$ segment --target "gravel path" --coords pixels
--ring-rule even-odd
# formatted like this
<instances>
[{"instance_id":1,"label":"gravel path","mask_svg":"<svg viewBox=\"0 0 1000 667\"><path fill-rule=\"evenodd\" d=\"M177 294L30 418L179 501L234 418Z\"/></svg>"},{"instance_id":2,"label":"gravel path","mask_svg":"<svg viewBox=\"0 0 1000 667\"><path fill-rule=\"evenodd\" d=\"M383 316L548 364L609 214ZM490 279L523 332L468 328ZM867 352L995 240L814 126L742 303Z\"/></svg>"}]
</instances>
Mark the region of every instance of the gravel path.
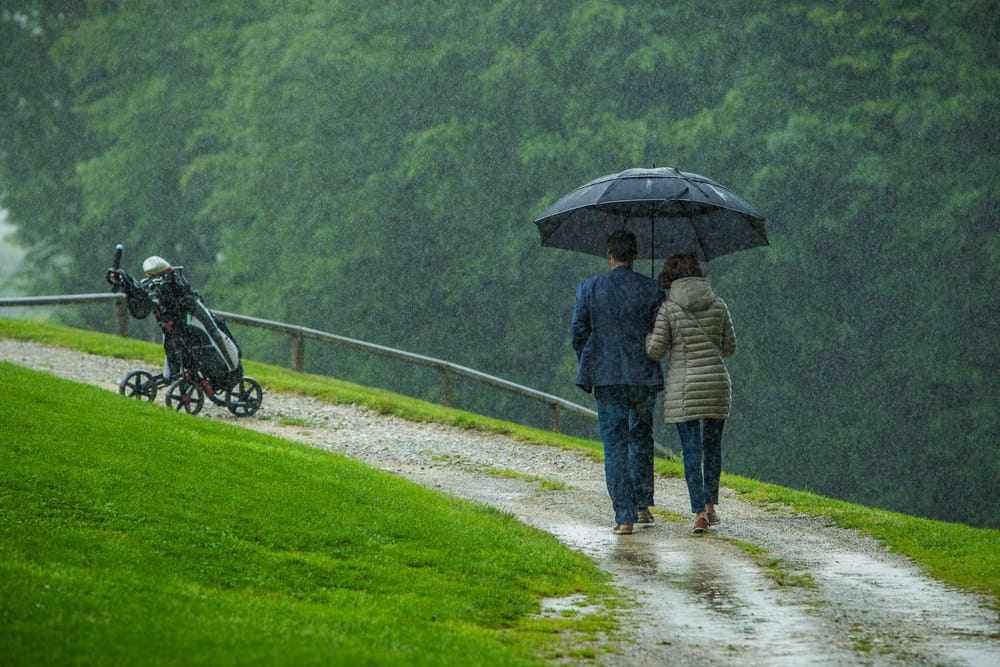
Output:
<instances>
[{"instance_id":1,"label":"gravel path","mask_svg":"<svg viewBox=\"0 0 1000 667\"><path fill-rule=\"evenodd\" d=\"M637 600L625 621L635 631L631 641L620 643L618 653L601 659L607 665L628 667L644 665L954 665L1000 667L1000 621L983 600L935 582L907 560L887 552L873 540L828 525L824 520L774 507L763 508L741 501L726 488L719 503L723 522L707 537L690 536L688 525L658 514L656 524L620 538L611 534L612 517L601 464L582 453L528 445L500 436L478 434L446 426L410 423L353 406L333 406L306 398L270 392L265 386L263 405L255 417L236 420L227 411L208 404L198 418L218 419L346 455L443 492L489 504L554 535L570 547L588 554ZM0 339L0 359L112 390L136 362L93 356L31 343ZM687 494L682 479L657 479L657 508L687 517ZM761 547L792 578L813 585L780 585L733 540ZM560 482L566 487L551 491L536 478ZM497 476L496 470L514 471L518 476Z\"/></svg>"}]
</instances>

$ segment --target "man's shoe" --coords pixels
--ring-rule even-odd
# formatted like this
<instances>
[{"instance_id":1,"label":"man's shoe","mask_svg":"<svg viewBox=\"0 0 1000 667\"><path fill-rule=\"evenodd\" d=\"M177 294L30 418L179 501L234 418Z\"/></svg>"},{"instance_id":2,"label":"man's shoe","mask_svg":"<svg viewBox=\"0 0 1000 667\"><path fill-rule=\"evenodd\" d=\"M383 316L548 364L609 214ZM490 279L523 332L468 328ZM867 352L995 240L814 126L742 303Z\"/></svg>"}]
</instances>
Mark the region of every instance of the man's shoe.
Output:
<instances>
[{"instance_id":1,"label":"man's shoe","mask_svg":"<svg viewBox=\"0 0 1000 667\"><path fill-rule=\"evenodd\" d=\"M701 534L705 532L708 528L709 524L707 518L703 517L698 517L695 522L692 532L694 534Z\"/></svg>"},{"instance_id":2,"label":"man's shoe","mask_svg":"<svg viewBox=\"0 0 1000 667\"><path fill-rule=\"evenodd\" d=\"M637 523L642 524L654 524L654 518L649 509L642 509L638 511L638 518Z\"/></svg>"},{"instance_id":3,"label":"man's shoe","mask_svg":"<svg viewBox=\"0 0 1000 667\"><path fill-rule=\"evenodd\" d=\"M633 530L633 524L616 524L612 532L617 535L627 535L632 534Z\"/></svg>"},{"instance_id":4,"label":"man's shoe","mask_svg":"<svg viewBox=\"0 0 1000 667\"><path fill-rule=\"evenodd\" d=\"M720 523L721 520L717 514L713 512L709 512L707 515L708 525L712 526Z\"/></svg>"}]
</instances>

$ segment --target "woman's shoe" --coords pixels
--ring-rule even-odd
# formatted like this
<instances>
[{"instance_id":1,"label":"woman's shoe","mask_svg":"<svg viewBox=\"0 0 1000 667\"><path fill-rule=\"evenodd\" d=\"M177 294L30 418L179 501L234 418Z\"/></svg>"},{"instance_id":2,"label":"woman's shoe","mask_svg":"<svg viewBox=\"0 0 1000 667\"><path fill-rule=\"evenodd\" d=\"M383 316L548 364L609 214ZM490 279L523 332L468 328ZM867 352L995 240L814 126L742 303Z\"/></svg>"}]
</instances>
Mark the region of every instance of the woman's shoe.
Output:
<instances>
[{"instance_id":1,"label":"woman's shoe","mask_svg":"<svg viewBox=\"0 0 1000 667\"><path fill-rule=\"evenodd\" d=\"M713 512L709 512L707 515L708 524L711 526L718 524L721 520L717 514Z\"/></svg>"},{"instance_id":2,"label":"woman's shoe","mask_svg":"<svg viewBox=\"0 0 1000 667\"><path fill-rule=\"evenodd\" d=\"M700 517L695 520L694 527L692 531L693 534L702 534L708 529L709 525L708 519L705 517Z\"/></svg>"},{"instance_id":3,"label":"woman's shoe","mask_svg":"<svg viewBox=\"0 0 1000 667\"><path fill-rule=\"evenodd\" d=\"M633 530L633 524L616 524L612 532L617 535L627 535L632 534Z\"/></svg>"}]
</instances>

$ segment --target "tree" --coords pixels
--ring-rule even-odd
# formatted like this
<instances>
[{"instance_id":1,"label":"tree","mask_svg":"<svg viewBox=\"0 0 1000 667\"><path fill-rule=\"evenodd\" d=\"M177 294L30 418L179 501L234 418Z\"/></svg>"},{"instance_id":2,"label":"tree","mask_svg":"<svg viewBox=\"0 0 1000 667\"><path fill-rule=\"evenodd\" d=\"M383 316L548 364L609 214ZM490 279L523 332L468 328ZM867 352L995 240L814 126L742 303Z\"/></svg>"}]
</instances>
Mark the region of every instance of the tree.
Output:
<instances>
[{"instance_id":1,"label":"tree","mask_svg":"<svg viewBox=\"0 0 1000 667\"><path fill-rule=\"evenodd\" d=\"M447 359L586 403L572 383L576 362L566 335L576 283L605 269L600 260L540 247L531 220L563 193L595 177L633 166L676 166L726 182L768 216L772 246L712 261L709 274L734 311L741 349L732 362L736 402L727 432L729 470L876 505L999 526L997 511L958 508L971 493L995 507L999 434L991 334L996 325L997 236L997 13L981 0L954 7L894 0L743 4L597 0L534 4L504 0L475 6L292 2L279 7L225 2L184 6L160 2L88 3L61 15L44 2L36 14L4 15L5 53L31 53L30 69L4 64L14 84L2 119L3 195L34 270L51 280L36 289L99 287L110 247L124 241L132 262L154 252L186 264L215 307L285 320ZM310 369L436 399L436 381L423 372L333 350L309 350ZM471 390L462 405L519 420L525 406ZM256 357L284 362L285 345L248 331L240 337Z\"/></svg>"},{"instance_id":2,"label":"tree","mask_svg":"<svg viewBox=\"0 0 1000 667\"><path fill-rule=\"evenodd\" d=\"M73 229L83 209L79 188L74 184L74 172L77 160L88 148L88 134L81 119L73 111L73 98L66 73L48 58L48 51L59 36L77 24L83 14L83 2L50 2L36 0L22 3L21 9L4 9L0 19L0 77L5 82L0 104L0 136L4 137L0 149L0 207L9 209L16 228L16 240L29 251L24 263L28 268L19 279L22 287L46 291L67 284L75 272L60 256L66 249L51 242L65 231Z\"/></svg>"}]
</instances>

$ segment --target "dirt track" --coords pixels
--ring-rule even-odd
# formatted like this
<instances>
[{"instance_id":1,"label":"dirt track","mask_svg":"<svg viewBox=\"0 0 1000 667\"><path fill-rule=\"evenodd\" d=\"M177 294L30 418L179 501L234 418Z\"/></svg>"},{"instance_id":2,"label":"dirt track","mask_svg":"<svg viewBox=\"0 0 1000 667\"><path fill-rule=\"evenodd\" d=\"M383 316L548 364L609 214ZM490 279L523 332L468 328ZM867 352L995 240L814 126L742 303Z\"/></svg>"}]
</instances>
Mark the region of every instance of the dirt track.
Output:
<instances>
[{"instance_id":1,"label":"dirt track","mask_svg":"<svg viewBox=\"0 0 1000 667\"><path fill-rule=\"evenodd\" d=\"M619 666L656 665L956 665L1000 667L1000 619L979 598L949 588L929 578L919 568L854 532L828 526L822 519L744 503L725 489L719 506L724 522L707 537L690 536L689 525L658 515L656 525L621 538L611 535L611 514L601 464L578 453L521 444L504 437L476 434L454 428L410 423L350 406L330 406L299 397L276 394L265 389L264 405L254 418L237 420L218 408L206 406L203 415L345 454L449 494L476 500L512 513L525 522L553 534L570 547L586 553L637 598L627 623L634 628L634 640L620 644L620 654L602 657L603 664ZM113 390L135 363L0 339L0 359ZM657 508L686 516L687 496L682 480L657 479ZM769 574L775 570L757 563L732 540L759 546L786 576L781 586ZM563 482L565 489L546 490L531 477ZM497 476L488 470L515 471L518 477Z\"/></svg>"}]
</instances>

